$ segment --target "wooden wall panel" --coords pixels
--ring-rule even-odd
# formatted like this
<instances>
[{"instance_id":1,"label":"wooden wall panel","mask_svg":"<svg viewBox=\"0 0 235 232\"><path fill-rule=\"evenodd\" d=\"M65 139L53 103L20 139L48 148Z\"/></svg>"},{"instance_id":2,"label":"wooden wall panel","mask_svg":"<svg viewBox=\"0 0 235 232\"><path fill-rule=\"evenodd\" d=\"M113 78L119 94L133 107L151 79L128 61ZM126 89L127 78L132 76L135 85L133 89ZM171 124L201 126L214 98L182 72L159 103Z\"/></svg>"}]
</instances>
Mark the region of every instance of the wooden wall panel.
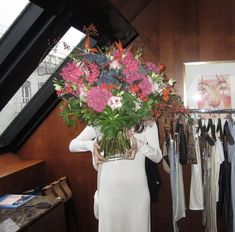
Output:
<instances>
[{"instance_id":1,"label":"wooden wall panel","mask_svg":"<svg viewBox=\"0 0 235 232\"><path fill-rule=\"evenodd\" d=\"M80 124L78 128L67 128L59 114L59 107L57 107L48 117L37 130L20 150L17 154L23 159L42 159L46 160L46 173L43 179L45 185L50 183L63 176L68 176L71 190L73 194L74 211L76 215L78 227L83 231L96 231L97 223L93 215L93 196L96 189L96 172L93 167L90 153L70 153L68 148L70 140L74 138L84 127L84 124Z\"/></svg>"},{"instance_id":2,"label":"wooden wall panel","mask_svg":"<svg viewBox=\"0 0 235 232\"><path fill-rule=\"evenodd\" d=\"M134 41L133 46L140 46L144 48L144 56L146 60L158 63L163 62L166 66L166 72L168 76L177 80L176 87L180 95L183 95L183 63L187 62L213 60L235 60L235 13L234 15L235 4L235 0L166 0L162 1L158 0L140 0L136 1L130 0L111 0L114 4L134 26L141 35ZM73 195L73 200L80 232L93 232L97 231L97 222L94 218L93 213L93 194L96 188L96 173L92 167L90 154L86 153L77 155L69 153L68 148L69 141L85 126L81 125L76 129L65 127L63 120L58 116L59 108L58 106L41 125L17 154L24 159L43 159L47 161L46 174L44 177L44 183L49 182L66 174L69 178ZM162 181L162 186L159 197L158 203L154 204L152 209L153 213L152 228L152 232L172 232L171 201L169 175L163 171L161 163L160 166ZM201 212L194 212L187 209L187 217L179 222L180 232L185 232L192 231L201 232L205 230L201 225ZM184 175L186 198L186 203L188 207L188 201L190 181L190 166L184 167ZM223 227L223 223L219 221L219 231L224 231Z\"/></svg>"},{"instance_id":3,"label":"wooden wall panel","mask_svg":"<svg viewBox=\"0 0 235 232\"><path fill-rule=\"evenodd\" d=\"M25 168L16 172L8 173L7 175L1 176L0 181L0 195L6 194L9 193L21 193L28 190L35 189L35 187L40 187L43 183L43 177L45 173L45 168L44 163L40 163L40 164L35 165L32 167ZM0 171L6 170L6 168L4 168ZM16 164L15 161L13 165Z\"/></svg>"},{"instance_id":4,"label":"wooden wall panel","mask_svg":"<svg viewBox=\"0 0 235 232\"><path fill-rule=\"evenodd\" d=\"M203 0L199 0L199 9L198 13L199 23L199 30L200 36L207 37L213 37L234 36L235 32L235 17L234 12L235 2L232 0L214 0L216 1L211 0L207 1ZM210 45L213 46L213 44Z\"/></svg>"}]
</instances>

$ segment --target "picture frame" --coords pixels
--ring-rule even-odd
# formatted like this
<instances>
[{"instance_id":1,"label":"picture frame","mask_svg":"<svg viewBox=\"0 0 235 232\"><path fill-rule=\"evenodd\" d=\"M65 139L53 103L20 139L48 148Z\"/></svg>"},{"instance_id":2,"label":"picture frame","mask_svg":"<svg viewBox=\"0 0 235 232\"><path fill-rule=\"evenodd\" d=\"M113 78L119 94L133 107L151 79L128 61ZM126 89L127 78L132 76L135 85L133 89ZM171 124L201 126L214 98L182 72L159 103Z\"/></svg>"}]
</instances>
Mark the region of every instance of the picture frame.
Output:
<instances>
[{"instance_id":1,"label":"picture frame","mask_svg":"<svg viewBox=\"0 0 235 232\"><path fill-rule=\"evenodd\" d=\"M184 105L190 109L201 109L210 110L214 109L218 110L235 108L235 60L231 60L227 61L216 61L194 62L188 62L184 63Z\"/></svg>"}]
</instances>

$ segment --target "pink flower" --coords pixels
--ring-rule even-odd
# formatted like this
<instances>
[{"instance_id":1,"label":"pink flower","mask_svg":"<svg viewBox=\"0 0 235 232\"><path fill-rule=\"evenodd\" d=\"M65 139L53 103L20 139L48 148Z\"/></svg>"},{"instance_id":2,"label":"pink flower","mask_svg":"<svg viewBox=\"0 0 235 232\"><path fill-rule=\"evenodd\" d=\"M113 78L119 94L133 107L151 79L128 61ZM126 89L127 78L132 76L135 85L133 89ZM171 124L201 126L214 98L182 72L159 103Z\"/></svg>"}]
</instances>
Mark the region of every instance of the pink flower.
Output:
<instances>
[{"instance_id":1,"label":"pink flower","mask_svg":"<svg viewBox=\"0 0 235 232\"><path fill-rule=\"evenodd\" d=\"M77 66L76 63L72 62L70 63L69 63L65 66L63 67L61 72L60 74L63 78L66 81L74 83L81 84L82 82L81 76L85 74L84 73L80 68L80 67Z\"/></svg>"},{"instance_id":2,"label":"pink flower","mask_svg":"<svg viewBox=\"0 0 235 232\"><path fill-rule=\"evenodd\" d=\"M136 72L130 72L132 73L128 73L126 77L126 82L131 85L135 82L136 83L138 87L138 91L140 91L142 96L146 96L150 94L152 91L152 85L148 78L144 75Z\"/></svg>"},{"instance_id":3,"label":"pink flower","mask_svg":"<svg viewBox=\"0 0 235 232\"><path fill-rule=\"evenodd\" d=\"M88 106L95 110L97 112L103 112L107 104L109 99L112 95L108 90L97 87L95 87L88 91L87 98L87 100Z\"/></svg>"},{"instance_id":4,"label":"pink flower","mask_svg":"<svg viewBox=\"0 0 235 232\"><path fill-rule=\"evenodd\" d=\"M149 70L154 72L158 74L159 72L160 74L160 70L154 63L148 62L147 61L146 65Z\"/></svg>"},{"instance_id":5,"label":"pink flower","mask_svg":"<svg viewBox=\"0 0 235 232\"><path fill-rule=\"evenodd\" d=\"M96 80L98 77L100 73L98 65L94 63L89 62L87 65L87 67L84 71L87 77L87 81L91 84L93 84Z\"/></svg>"},{"instance_id":6,"label":"pink flower","mask_svg":"<svg viewBox=\"0 0 235 232\"><path fill-rule=\"evenodd\" d=\"M140 85L138 85L141 91L141 95L145 97L149 95L150 93L151 95L152 89L152 85L149 81L148 78L144 77L140 83L138 84Z\"/></svg>"},{"instance_id":7,"label":"pink flower","mask_svg":"<svg viewBox=\"0 0 235 232\"><path fill-rule=\"evenodd\" d=\"M139 80L139 81L143 79L144 78L146 77L144 75L137 72L130 72L128 73L127 73L125 81L129 84L131 85L134 82Z\"/></svg>"},{"instance_id":8,"label":"pink flower","mask_svg":"<svg viewBox=\"0 0 235 232\"><path fill-rule=\"evenodd\" d=\"M120 58L119 63L123 64L125 68L124 72L127 76L127 73L132 72L137 72L139 68L139 64L137 60L133 57L133 55L130 51L126 51L125 55L121 60Z\"/></svg>"}]
</instances>

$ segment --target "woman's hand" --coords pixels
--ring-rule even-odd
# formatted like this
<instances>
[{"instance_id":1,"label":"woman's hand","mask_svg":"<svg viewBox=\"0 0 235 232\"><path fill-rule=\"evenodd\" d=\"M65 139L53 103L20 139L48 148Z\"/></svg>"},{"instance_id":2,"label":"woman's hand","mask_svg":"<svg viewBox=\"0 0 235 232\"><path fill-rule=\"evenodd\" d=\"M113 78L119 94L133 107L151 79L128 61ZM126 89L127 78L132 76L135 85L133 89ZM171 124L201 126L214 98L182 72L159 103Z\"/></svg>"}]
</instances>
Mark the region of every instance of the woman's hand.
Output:
<instances>
[{"instance_id":1,"label":"woman's hand","mask_svg":"<svg viewBox=\"0 0 235 232\"><path fill-rule=\"evenodd\" d=\"M128 151L128 158L126 159L134 159L137 152L137 139L134 137L132 132L130 131L128 131L128 134L127 134L131 142L131 146L132 145L130 149Z\"/></svg>"},{"instance_id":2,"label":"woman's hand","mask_svg":"<svg viewBox=\"0 0 235 232\"><path fill-rule=\"evenodd\" d=\"M103 163L103 162L107 160L100 154L100 147L98 143L96 142L95 141L93 148L93 153L96 163L99 164Z\"/></svg>"}]
</instances>

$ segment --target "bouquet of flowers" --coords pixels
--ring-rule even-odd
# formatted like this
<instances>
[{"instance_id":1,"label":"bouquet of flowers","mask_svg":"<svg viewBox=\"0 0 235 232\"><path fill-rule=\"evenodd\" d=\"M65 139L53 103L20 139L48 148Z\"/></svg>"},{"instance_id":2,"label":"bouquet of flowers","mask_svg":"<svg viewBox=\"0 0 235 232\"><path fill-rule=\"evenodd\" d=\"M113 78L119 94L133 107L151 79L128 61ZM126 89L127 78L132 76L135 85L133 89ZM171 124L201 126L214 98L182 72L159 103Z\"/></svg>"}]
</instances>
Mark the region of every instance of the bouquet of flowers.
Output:
<instances>
[{"instance_id":1,"label":"bouquet of flowers","mask_svg":"<svg viewBox=\"0 0 235 232\"><path fill-rule=\"evenodd\" d=\"M166 104L173 99L178 99L173 87L174 83L173 79L167 79L164 73L164 64L156 65L150 62L144 62L142 58L142 50L138 49L134 54L130 49L124 49L120 42L105 48L101 51L100 49L91 49L74 53L70 62L63 67L60 73L61 78L55 79L54 84L58 97L63 99L60 113L68 126L76 124L77 119L99 129L102 135L100 142L101 149L107 159L125 154L130 147L126 133L126 131L139 123L153 119L159 113L157 108L158 104Z\"/></svg>"}]
</instances>

